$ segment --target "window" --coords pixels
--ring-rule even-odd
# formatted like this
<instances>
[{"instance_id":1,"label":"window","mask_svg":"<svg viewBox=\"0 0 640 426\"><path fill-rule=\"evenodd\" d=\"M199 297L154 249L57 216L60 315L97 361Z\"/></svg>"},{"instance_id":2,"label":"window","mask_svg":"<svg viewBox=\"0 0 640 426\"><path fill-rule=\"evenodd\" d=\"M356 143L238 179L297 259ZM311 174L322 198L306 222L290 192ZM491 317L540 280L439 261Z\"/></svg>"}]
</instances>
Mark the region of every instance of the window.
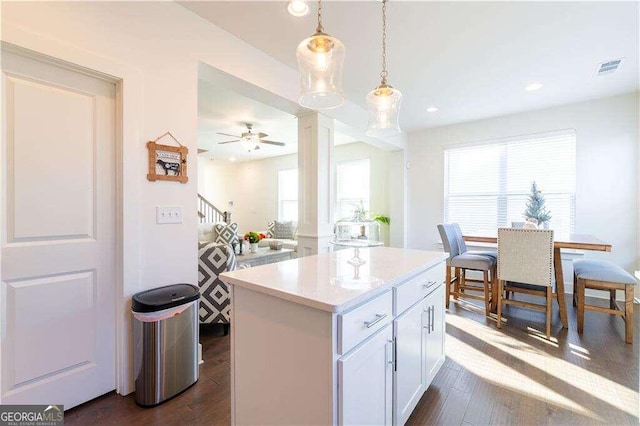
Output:
<instances>
[{"instance_id":1,"label":"window","mask_svg":"<svg viewBox=\"0 0 640 426\"><path fill-rule=\"evenodd\" d=\"M279 221L298 221L298 169L289 169L287 170L282 170L278 172L278 215Z\"/></svg>"},{"instance_id":2,"label":"window","mask_svg":"<svg viewBox=\"0 0 640 426\"><path fill-rule=\"evenodd\" d=\"M458 222L465 234L495 236L499 226L511 226L511 221L522 221L532 181L535 181L546 201L545 205L551 216L549 228L563 234L573 232L575 225L575 179L576 173L575 130L510 138L485 144L449 149L445 150L445 177L444 204L445 222Z\"/></svg>"},{"instance_id":3,"label":"window","mask_svg":"<svg viewBox=\"0 0 640 426\"><path fill-rule=\"evenodd\" d=\"M337 166L337 203L336 216L338 219L349 218L353 216L354 210L358 208L362 205L366 211L369 211L370 205L370 160L362 160L339 163Z\"/></svg>"}]
</instances>

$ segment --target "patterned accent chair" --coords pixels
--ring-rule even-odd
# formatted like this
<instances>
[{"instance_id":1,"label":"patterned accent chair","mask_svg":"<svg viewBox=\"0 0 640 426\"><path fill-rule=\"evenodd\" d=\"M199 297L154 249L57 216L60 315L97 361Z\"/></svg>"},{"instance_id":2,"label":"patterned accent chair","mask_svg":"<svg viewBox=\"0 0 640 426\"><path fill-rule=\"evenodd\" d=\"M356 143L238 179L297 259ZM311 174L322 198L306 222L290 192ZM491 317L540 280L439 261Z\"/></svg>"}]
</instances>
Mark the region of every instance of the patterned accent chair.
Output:
<instances>
[{"instance_id":1,"label":"patterned accent chair","mask_svg":"<svg viewBox=\"0 0 640 426\"><path fill-rule=\"evenodd\" d=\"M202 246L199 250L198 255L199 286L201 295L199 313L200 323L220 323L224 324L225 335L229 333L230 309L229 291L227 286L218 276L223 272L237 270L237 264L235 255L232 249L229 245L222 243L210 243Z\"/></svg>"}]
</instances>

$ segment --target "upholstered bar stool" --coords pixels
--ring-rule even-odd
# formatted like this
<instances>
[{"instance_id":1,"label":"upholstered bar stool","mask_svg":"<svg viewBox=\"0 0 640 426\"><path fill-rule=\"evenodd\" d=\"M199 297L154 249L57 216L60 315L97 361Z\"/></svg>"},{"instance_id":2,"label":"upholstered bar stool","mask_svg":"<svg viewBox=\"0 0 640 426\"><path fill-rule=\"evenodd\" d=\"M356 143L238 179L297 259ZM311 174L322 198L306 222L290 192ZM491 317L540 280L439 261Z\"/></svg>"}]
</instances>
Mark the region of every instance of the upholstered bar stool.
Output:
<instances>
[{"instance_id":1,"label":"upholstered bar stool","mask_svg":"<svg viewBox=\"0 0 640 426\"><path fill-rule=\"evenodd\" d=\"M502 305L505 304L544 312L546 317L546 337L550 340L552 305L552 300L556 295L553 290L553 262L554 258L553 231L548 230L517 228L498 228L498 275L496 296L497 300L497 327L501 329L502 313ZM503 296L509 292L520 293L545 298L545 304L531 302L522 300L508 299Z\"/></svg>"},{"instance_id":2,"label":"upholstered bar stool","mask_svg":"<svg viewBox=\"0 0 640 426\"><path fill-rule=\"evenodd\" d=\"M578 333L582 335L584 326L584 311L588 310L621 316L625 322L625 341L629 344L633 344L633 303L634 287L637 283L634 277L618 265L607 261L589 260L578 260L573 262L574 270L574 303L578 308L577 323ZM609 292L609 308L585 304L585 292L586 288ZM625 294L625 308L623 309L618 306L616 299L616 290L622 290Z\"/></svg>"},{"instance_id":3,"label":"upholstered bar stool","mask_svg":"<svg viewBox=\"0 0 640 426\"><path fill-rule=\"evenodd\" d=\"M496 254L492 252L468 251L458 224L439 224L438 228L445 251L449 253L449 257L446 262L446 305L448 309L451 293L457 300L459 297L484 300L486 316L490 314L492 301L491 296L492 291L491 284L496 274ZM484 280L479 280L466 278L466 270L482 271ZM482 296L467 292L482 292ZM473 285L469 283L482 283L482 286ZM451 285L455 286L452 293ZM452 278L452 267L454 271Z\"/></svg>"}]
</instances>

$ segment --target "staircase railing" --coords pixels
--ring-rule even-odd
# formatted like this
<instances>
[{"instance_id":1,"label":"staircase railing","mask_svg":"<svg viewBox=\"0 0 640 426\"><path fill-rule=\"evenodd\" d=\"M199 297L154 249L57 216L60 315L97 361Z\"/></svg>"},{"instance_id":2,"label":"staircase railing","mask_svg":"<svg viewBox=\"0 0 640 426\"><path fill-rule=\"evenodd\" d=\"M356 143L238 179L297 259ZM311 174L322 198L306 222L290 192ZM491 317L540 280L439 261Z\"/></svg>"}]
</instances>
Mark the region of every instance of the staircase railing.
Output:
<instances>
[{"instance_id":1,"label":"staircase railing","mask_svg":"<svg viewBox=\"0 0 640 426\"><path fill-rule=\"evenodd\" d=\"M209 201L200 194L198 194L198 216L201 223L212 223L221 222L230 223L231 219L231 212L224 212L217 208Z\"/></svg>"}]
</instances>

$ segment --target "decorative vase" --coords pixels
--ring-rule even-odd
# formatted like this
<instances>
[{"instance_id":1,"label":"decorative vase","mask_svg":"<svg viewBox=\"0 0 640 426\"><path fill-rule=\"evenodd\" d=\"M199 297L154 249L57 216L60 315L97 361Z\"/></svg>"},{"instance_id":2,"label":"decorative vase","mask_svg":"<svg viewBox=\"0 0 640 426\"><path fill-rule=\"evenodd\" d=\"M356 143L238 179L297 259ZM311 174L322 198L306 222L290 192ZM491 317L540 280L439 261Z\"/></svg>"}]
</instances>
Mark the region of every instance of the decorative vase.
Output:
<instances>
[{"instance_id":1,"label":"decorative vase","mask_svg":"<svg viewBox=\"0 0 640 426\"><path fill-rule=\"evenodd\" d=\"M258 249L258 243L250 243L250 252L253 253L257 253Z\"/></svg>"}]
</instances>

